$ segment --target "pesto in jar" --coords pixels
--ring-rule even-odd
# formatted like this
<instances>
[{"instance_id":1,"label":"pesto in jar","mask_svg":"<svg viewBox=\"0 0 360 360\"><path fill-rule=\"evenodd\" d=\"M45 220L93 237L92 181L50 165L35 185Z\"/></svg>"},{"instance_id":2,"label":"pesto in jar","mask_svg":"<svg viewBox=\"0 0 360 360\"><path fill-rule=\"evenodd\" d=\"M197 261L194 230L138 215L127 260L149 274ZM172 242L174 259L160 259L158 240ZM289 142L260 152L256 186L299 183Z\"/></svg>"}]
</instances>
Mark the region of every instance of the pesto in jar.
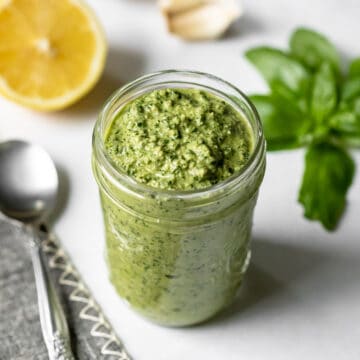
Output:
<instances>
[{"instance_id":1,"label":"pesto in jar","mask_svg":"<svg viewBox=\"0 0 360 360\"><path fill-rule=\"evenodd\" d=\"M207 92L194 89L160 89L144 95L136 99L127 105L113 122L109 130L105 143L107 152L116 166L141 183L160 189L185 190L199 189L209 187L224 180L240 170L248 160L253 148L253 141L250 126L234 108L223 100Z\"/></svg>"},{"instance_id":2,"label":"pesto in jar","mask_svg":"<svg viewBox=\"0 0 360 360\"><path fill-rule=\"evenodd\" d=\"M157 196L164 190L172 192L209 189L236 174L246 165L254 149L254 135L247 119L231 105L219 97L205 91L196 89L165 88L146 93L129 102L113 117L103 139L107 156L115 168L151 189L151 195L142 197L130 195L105 178L100 189L106 231L107 257L111 280L117 291L133 308L151 320L166 325L177 326L188 325L200 322L212 316L232 301L241 283L249 258L249 245L253 213L258 191L264 172L264 157L253 174L228 193L224 193L213 198L208 195L191 205L185 199Z\"/></svg>"}]
</instances>

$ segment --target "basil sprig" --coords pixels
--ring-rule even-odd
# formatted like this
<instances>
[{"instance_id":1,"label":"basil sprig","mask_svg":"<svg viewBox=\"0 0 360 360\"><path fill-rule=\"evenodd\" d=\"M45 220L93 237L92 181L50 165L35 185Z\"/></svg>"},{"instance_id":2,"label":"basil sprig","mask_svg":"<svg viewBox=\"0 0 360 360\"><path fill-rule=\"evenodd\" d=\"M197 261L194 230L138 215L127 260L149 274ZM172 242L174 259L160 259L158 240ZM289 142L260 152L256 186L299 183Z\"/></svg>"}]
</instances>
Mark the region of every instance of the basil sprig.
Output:
<instances>
[{"instance_id":1,"label":"basil sprig","mask_svg":"<svg viewBox=\"0 0 360 360\"><path fill-rule=\"evenodd\" d=\"M246 52L247 59L257 68L269 85L269 93L265 95L256 95L250 96L262 119L268 150L286 150L306 146L305 169L298 199L304 208L305 218L318 221L328 230L335 229L345 209L347 192L353 180L355 165L348 151L349 147L360 147L360 58L353 60L346 74L342 73L340 59L337 49L326 37L310 29L300 28L293 32L290 38L288 51L262 46L251 49Z\"/></svg>"}]
</instances>

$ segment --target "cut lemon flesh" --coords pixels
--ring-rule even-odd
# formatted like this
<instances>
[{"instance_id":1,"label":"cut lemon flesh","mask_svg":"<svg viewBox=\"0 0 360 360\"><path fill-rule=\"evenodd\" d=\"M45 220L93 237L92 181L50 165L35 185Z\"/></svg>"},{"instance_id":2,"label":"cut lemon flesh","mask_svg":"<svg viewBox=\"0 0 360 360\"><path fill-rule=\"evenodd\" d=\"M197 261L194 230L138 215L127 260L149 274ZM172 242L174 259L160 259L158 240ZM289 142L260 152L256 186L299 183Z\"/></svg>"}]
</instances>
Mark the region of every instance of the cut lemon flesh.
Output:
<instances>
[{"instance_id":1,"label":"cut lemon flesh","mask_svg":"<svg viewBox=\"0 0 360 360\"><path fill-rule=\"evenodd\" d=\"M95 84L103 71L106 55L106 42L103 30L92 11L81 0L0 0L0 93L6 97L22 105L41 110L57 110L67 107L85 95Z\"/></svg>"}]
</instances>

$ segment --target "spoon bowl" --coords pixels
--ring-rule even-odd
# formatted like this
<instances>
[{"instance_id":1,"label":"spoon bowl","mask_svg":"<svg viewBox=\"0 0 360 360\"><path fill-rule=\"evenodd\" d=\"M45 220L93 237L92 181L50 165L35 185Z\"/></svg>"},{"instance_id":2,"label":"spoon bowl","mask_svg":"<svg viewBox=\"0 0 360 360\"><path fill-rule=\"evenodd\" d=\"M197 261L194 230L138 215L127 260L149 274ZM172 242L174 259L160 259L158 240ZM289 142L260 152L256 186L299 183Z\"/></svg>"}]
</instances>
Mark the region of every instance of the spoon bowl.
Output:
<instances>
[{"instance_id":1,"label":"spoon bowl","mask_svg":"<svg viewBox=\"0 0 360 360\"><path fill-rule=\"evenodd\" d=\"M57 172L54 163L48 154L41 147L22 141L15 140L5 142L0 144L0 209L5 215L27 223L37 222L44 219L53 209L56 203L58 191L59 183Z\"/></svg>"}]
</instances>

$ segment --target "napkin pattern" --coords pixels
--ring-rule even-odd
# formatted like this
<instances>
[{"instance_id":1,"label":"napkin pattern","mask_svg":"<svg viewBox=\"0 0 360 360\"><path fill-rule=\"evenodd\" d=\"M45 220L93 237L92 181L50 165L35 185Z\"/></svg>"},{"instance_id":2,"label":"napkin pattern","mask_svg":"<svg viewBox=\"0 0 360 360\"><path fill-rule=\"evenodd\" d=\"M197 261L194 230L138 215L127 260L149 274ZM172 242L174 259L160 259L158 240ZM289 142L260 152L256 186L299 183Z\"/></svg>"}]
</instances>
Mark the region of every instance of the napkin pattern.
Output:
<instances>
[{"instance_id":1,"label":"napkin pattern","mask_svg":"<svg viewBox=\"0 0 360 360\"><path fill-rule=\"evenodd\" d=\"M48 358L45 346L42 340L40 324L38 316L36 292L31 262L27 249L25 234L20 223L10 221L4 217L0 215L0 360L44 360ZM72 347L76 358L80 360L100 359L109 360L131 360L130 356L120 340L115 333L75 268L53 234L49 234L44 227L42 233L42 247L48 259L48 269L58 292L65 310L73 342Z\"/></svg>"}]
</instances>

